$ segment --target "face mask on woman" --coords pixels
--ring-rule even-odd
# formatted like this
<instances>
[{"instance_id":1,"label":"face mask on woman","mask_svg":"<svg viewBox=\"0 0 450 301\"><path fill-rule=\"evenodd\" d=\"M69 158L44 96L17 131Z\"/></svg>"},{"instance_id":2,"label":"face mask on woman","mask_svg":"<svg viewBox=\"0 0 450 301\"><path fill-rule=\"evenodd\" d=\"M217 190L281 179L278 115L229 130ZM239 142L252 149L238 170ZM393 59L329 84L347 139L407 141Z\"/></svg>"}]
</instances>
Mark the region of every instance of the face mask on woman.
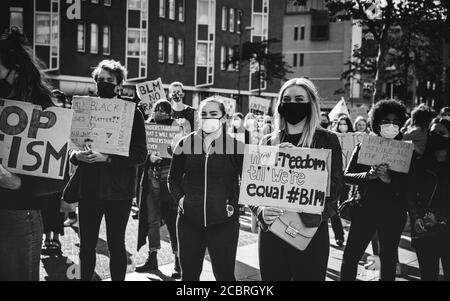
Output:
<instances>
[{"instance_id":1,"label":"face mask on woman","mask_svg":"<svg viewBox=\"0 0 450 301\"><path fill-rule=\"evenodd\" d=\"M10 75L12 71L10 70L4 79L0 79L0 96L1 98L5 98L9 96L11 93L13 89L13 85L8 82L8 80L7 80Z\"/></svg>"},{"instance_id":2,"label":"face mask on woman","mask_svg":"<svg viewBox=\"0 0 450 301\"><path fill-rule=\"evenodd\" d=\"M233 120L232 122L232 126L237 129L239 129L241 127L242 123L242 121L240 120Z\"/></svg>"},{"instance_id":3,"label":"face mask on woman","mask_svg":"<svg viewBox=\"0 0 450 301\"><path fill-rule=\"evenodd\" d=\"M428 135L427 145L433 150L442 150L449 147L450 145L450 137L445 137L433 132Z\"/></svg>"},{"instance_id":4,"label":"face mask on woman","mask_svg":"<svg viewBox=\"0 0 450 301\"><path fill-rule=\"evenodd\" d=\"M116 85L111 83L104 82L100 82L98 83L97 84L97 93L100 98L106 98L108 99L113 98L116 96L116 92L115 91Z\"/></svg>"},{"instance_id":5,"label":"face mask on woman","mask_svg":"<svg viewBox=\"0 0 450 301\"><path fill-rule=\"evenodd\" d=\"M299 123L311 115L311 104L309 103L283 103L278 107L278 111L281 116L290 124L295 125Z\"/></svg>"},{"instance_id":6,"label":"face mask on woman","mask_svg":"<svg viewBox=\"0 0 450 301\"><path fill-rule=\"evenodd\" d=\"M339 125L338 129L340 133L347 133L348 131L348 125L344 124L346 125Z\"/></svg>"},{"instance_id":7,"label":"face mask on woman","mask_svg":"<svg viewBox=\"0 0 450 301\"><path fill-rule=\"evenodd\" d=\"M201 126L202 124L202 129L205 133L210 134L218 131L221 127L222 123L221 124L221 119L209 118L207 119L202 119Z\"/></svg>"},{"instance_id":8,"label":"face mask on woman","mask_svg":"<svg viewBox=\"0 0 450 301\"><path fill-rule=\"evenodd\" d=\"M380 135L385 138L389 139L393 139L399 135L399 126L394 124L384 124L380 126L381 128Z\"/></svg>"}]
</instances>

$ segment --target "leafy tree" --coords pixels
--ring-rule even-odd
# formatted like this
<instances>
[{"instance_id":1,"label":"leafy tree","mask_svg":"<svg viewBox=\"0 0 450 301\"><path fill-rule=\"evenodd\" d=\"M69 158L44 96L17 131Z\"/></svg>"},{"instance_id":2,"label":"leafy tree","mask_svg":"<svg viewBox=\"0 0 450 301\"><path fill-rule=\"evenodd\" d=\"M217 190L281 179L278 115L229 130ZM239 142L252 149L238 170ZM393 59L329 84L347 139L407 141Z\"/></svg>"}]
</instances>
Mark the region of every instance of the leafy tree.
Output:
<instances>
[{"instance_id":1,"label":"leafy tree","mask_svg":"<svg viewBox=\"0 0 450 301\"><path fill-rule=\"evenodd\" d=\"M447 7L440 1L432 0L325 0L332 21L339 21L352 20L359 23L363 28L365 33L370 35L373 39L373 43L367 48L363 45L355 51L353 59L349 64L349 70L343 77L351 77L358 71L368 74L372 74L374 78L373 102L378 101L381 96L383 84L395 77L391 63L396 60L398 65L404 70L402 74L409 74L410 67L414 64L420 65L420 54L430 49L431 45L423 45L418 42L429 39L438 38L442 35L445 28L443 25L447 17ZM376 56L367 57L368 52L373 51L374 46L376 50ZM402 35L398 36L392 31L396 28L400 28ZM402 68L398 62L402 56L403 62ZM395 72L399 72L397 66Z\"/></svg>"}]
</instances>

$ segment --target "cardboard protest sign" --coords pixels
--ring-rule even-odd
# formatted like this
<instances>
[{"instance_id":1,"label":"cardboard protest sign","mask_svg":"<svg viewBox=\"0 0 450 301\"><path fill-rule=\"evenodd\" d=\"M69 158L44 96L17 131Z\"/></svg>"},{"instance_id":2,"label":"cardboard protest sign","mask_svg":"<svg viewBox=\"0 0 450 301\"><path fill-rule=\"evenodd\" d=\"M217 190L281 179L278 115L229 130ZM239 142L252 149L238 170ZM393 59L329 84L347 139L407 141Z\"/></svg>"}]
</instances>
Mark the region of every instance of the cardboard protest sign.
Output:
<instances>
[{"instance_id":1,"label":"cardboard protest sign","mask_svg":"<svg viewBox=\"0 0 450 301\"><path fill-rule=\"evenodd\" d=\"M290 149L267 146L246 145L244 158L240 196L240 204L259 206L272 206L295 212L304 212L314 214L321 214L324 209L328 186L330 167L328 166L331 156L331 150L295 148Z\"/></svg>"},{"instance_id":2,"label":"cardboard protest sign","mask_svg":"<svg viewBox=\"0 0 450 301\"><path fill-rule=\"evenodd\" d=\"M119 99L104 99L89 97L74 97L72 103L72 108L74 112L71 137L72 142L77 148L82 149L88 144L94 151L112 155L129 156L129 151L136 104L132 102L126 101Z\"/></svg>"},{"instance_id":3,"label":"cardboard protest sign","mask_svg":"<svg viewBox=\"0 0 450 301\"><path fill-rule=\"evenodd\" d=\"M172 158L172 155L168 151L169 146L173 150L178 142L183 136L184 131L182 127L178 126L171 126L159 125L152 123L148 123L144 126L146 127L147 142L147 146L149 153L157 152L159 157L166 158Z\"/></svg>"},{"instance_id":4,"label":"cardboard protest sign","mask_svg":"<svg viewBox=\"0 0 450 301\"><path fill-rule=\"evenodd\" d=\"M271 106L271 101L268 99L257 97L251 96L249 99L249 111L256 114L268 114Z\"/></svg>"},{"instance_id":5,"label":"cardboard protest sign","mask_svg":"<svg viewBox=\"0 0 450 301\"><path fill-rule=\"evenodd\" d=\"M145 82L137 85L137 92L141 100L141 105L144 110L146 115L151 115L153 106L156 102L162 99L166 99L166 96L161 79L162 78L158 78L157 80Z\"/></svg>"},{"instance_id":6,"label":"cardboard protest sign","mask_svg":"<svg viewBox=\"0 0 450 301\"><path fill-rule=\"evenodd\" d=\"M414 149L414 145L409 142L395 140L371 135L364 137L358 159L358 163L361 164L371 166L382 164L389 164L389 169L395 171L402 173L408 173L409 171Z\"/></svg>"},{"instance_id":7,"label":"cardboard protest sign","mask_svg":"<svg viewBox=\"0 0 450 301\"><path fill-rule=\"evenodd\" d=\"M73 111L71 110L54 107L44 110L40 107L32 104L24 102L0 99L0 162L5 168L14 173L52 179L64 179L64 174L68 156Z\"/></svg>"},{"instance_id":8,"label":"cardboard protest sign","mask_svg":"<svg viewBox=\"0 0 450 301\"><path fill-rule=\"evenodd\" d=\"M353 123L354 121L355 123L356 118L360 116L361 116L367 119L368 117L368 110L366 106L362 106L358 107L353 107L349 109L350 117Z\"/></svg>"},{"instance_id":9,"label":"cardboard protest sign","mask_svg":"<svg viewBox=\"0 0 450 301\"><path fill-rule=\"evenodd\" d=\"M368 134L360 132L356 132L354 133L345 133L347 134L336 133L340 142L342 150L343 160L343 169L345 170L348 165L349 161L350 163L351 156L357 144L362 143L364 138L369 135Z\"/></svg>"}]
</instances>

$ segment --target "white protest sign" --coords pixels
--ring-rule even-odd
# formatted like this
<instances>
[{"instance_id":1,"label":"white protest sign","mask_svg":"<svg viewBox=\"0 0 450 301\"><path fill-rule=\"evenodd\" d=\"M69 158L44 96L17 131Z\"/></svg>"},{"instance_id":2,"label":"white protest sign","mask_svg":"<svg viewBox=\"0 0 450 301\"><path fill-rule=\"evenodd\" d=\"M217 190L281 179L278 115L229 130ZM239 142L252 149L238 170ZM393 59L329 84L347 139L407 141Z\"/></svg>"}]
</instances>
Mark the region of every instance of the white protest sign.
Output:
<instances>
[{"instance_id":1,"label":"white protest sign","mask_svg":"<svg viewBox=\"0 0 450 301\"><path fill-rule=\"evenodd\" d=\"M321 214L324 209L327 192L329 175L329 165L332 150L295 148L283 149L277 147L246 145L244 158L240 196L240 204L258 206L272 206L295 212L304 212L314 214Z\"/></svg>"},{"instance_id":2,"label":"white protest sign","mask_svg":"<svg viewBox=\"0 0 450 301\"><path fill-rule=\"evenodd\" d=\"M162 99L166 99L166 96L161 78L158 78L157 80L145 82L136 86L138 94L141 100L141 105L144 110L146 115L150 115L152 112L153 105L158 101Z\"/></svg>"},{"instance_id":3,"label":"white protest sign","mask_svg":"<svg viewBox=\"0 0 450 301\"><path fill-rule=\"evenodd\" d=\"M159 157L166 158L172 158L172 155L167 151L170 146L173 150L178 142L183 136L184 131L182 127L178 126L171 126L161 125L150 123L145 124L146 130L147 146L149 153L153 152L157 152Z\"/></svg>"},{"instance_id":4,"label":"white protest sign","mask_svg":"<svg viewBox=\"0 0 450 301\"><path fill-rule=\"evenodd\" d=\"M414 149L414 145L409 142L394 140L372 135L365 137L362 143L358 159L358 163L361 164L371 166L383 164L389 164L389 169L401 173L408 173L409 171Z\"/></svg>"},{"instance_id":5,"label":"white protest sign","mask_svg":"<svg viewBox=\"0 0 450 301\"><path fill-rule=\"evenodd\" d=\"M253 113L260 114L268 114L271 105L271 101L268 99L252 96L249 99L249 111Z\"/></svg>"},{"instance_id":6,"label":"white protest sign","mask_svg":"<svg viewBox=\"0 0 450 301\"><path fill-rule=\"evenodd\" d=\"M68 156L71 126L74 111L55 107L44 110L40 107L32 104L24 102L0 99L0 162L5 168L14 173L46 178L63 180Z\"/></svg>"},{"instance_id":7,"label":"white protest sign","mask_svg":"<svg viewBox=\"0 0 450 301\"><path fill-rule=\"evenodd\" d=\"M353 107L349 109L350 117L353 123L354 121L355 123L356 118L360 116L364 117L366 120L368 117L368 110L366 106L362 106L358 107Z\"/></svg>"},{"instance_id":8,"label":"white protest sign","mask_svg":"<svg viewBox=\"0 0 450 301\"><path fill-rule=\"evenodd\" d=\"M368 134L360 132L357 132L353 133L345 133L347 134L336 133L341 145L343 158L343 169L345 170L348 165L349 161L350 163L351 156L357 144L362 143L364 138L369 135Z\"/></svg>"},{"instance_id":9,"label":"white protest sign","mask_svg":"<svg viewBox=\"0 0 450 301\"><path fill-rule=\"evenodd\" d=\"M105 99L89 97L74 97L72 103L72 108L75 113L73 119L71 139L73 144L82 150L87 144L95 151L112 155L129 156L129 151L136 104L132 102L126 101L119 99Z\"/></svg>"}]
</instances>

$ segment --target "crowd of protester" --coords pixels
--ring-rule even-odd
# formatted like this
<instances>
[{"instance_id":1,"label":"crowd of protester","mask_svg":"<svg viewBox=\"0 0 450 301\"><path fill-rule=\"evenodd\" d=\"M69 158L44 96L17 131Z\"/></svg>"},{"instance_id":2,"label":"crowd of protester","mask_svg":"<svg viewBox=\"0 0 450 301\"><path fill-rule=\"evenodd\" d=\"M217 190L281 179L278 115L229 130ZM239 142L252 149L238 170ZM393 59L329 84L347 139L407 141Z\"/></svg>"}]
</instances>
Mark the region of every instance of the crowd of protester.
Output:
<instances>
[{"instance_id":1,"label":"crowd of protester","mask_svg":"<svg viewBox=\"0 0 450 301\"><path fill-rule=\"evenodd\" d=\"M360 116L354 120L344 114L330 121L326 112L321 111L320 93L312 81L304 78L288 80L280 90L272 117L261 112L228 114L222 101L213 97L201 102L197 110L184 103L185 93L182 82L170 84L167 99L154 103L152 115L146 116L138 105L134 115L129 157L99 153L87 146L70 154L71 167L65 182L14 174L0 164L0 280L39 280L40 254L51 256L61 254L60 236L64 234L64 226L79 227L81 280L92 281L96 266L96 249L101 221L105 217L112 280L125 281L127 266L125 235L134 199L139 205L139 228L138 249L148 244L148 259L135 270L142 273L158 269L158 252L161 248L160 227L167 225L175 263L172 278L190 281L200 280L206 248L209 253L214 275L218 281L235 281L235 265L239 236L239 192L245 144L269 145L289 148L332 149L331 192L322 215L299 214L302 223L318 229L305 251L297 249L267 230L279 217L293 213L272 207L250 207L259 222L259 260L262 280L326 280L330 241L327 222L331 219L337 246L344 249L340 280L356 280L358 264L371 240L380 258L380 280L395 281L399 243L409 215L411 230L412 246L417 254L422 280L438 280L440 260L446 280L450 280L450 162L450 108L444 108L437 114L425 105L416 106L409 117L405 106L399 100L382 100L373 106L367 116ZM53 91L42 72L42 65L36 60L24 36L16 30L9 30L0 36L0 98L33 103L45 109L54 105L54 100L63 97L59 91ZM414 144L414 153L409 174L393 172L387 164L368 166L357 163L362 144L357 145L347 166L342 166L342 153L337 134L359 132L391 139L410 141ZM118 61L101 61L91 75L97 87L97 96L103 99L117 98L138 103L140 99L121 96L127 71ZM163 125L180 125L185 135L171 150L172 159L162 158L158 152L147 152L145 121ZM345 206L351 207L351 223L346 243L340 213ZM231 154L223 149L227 145L236 145ZM69 204L78 203L78 212L72 208ZM197 145L201 145L200 152L193 152ZM63 211L69 212L65 221Z\"/></svg>"}]
</instances>

